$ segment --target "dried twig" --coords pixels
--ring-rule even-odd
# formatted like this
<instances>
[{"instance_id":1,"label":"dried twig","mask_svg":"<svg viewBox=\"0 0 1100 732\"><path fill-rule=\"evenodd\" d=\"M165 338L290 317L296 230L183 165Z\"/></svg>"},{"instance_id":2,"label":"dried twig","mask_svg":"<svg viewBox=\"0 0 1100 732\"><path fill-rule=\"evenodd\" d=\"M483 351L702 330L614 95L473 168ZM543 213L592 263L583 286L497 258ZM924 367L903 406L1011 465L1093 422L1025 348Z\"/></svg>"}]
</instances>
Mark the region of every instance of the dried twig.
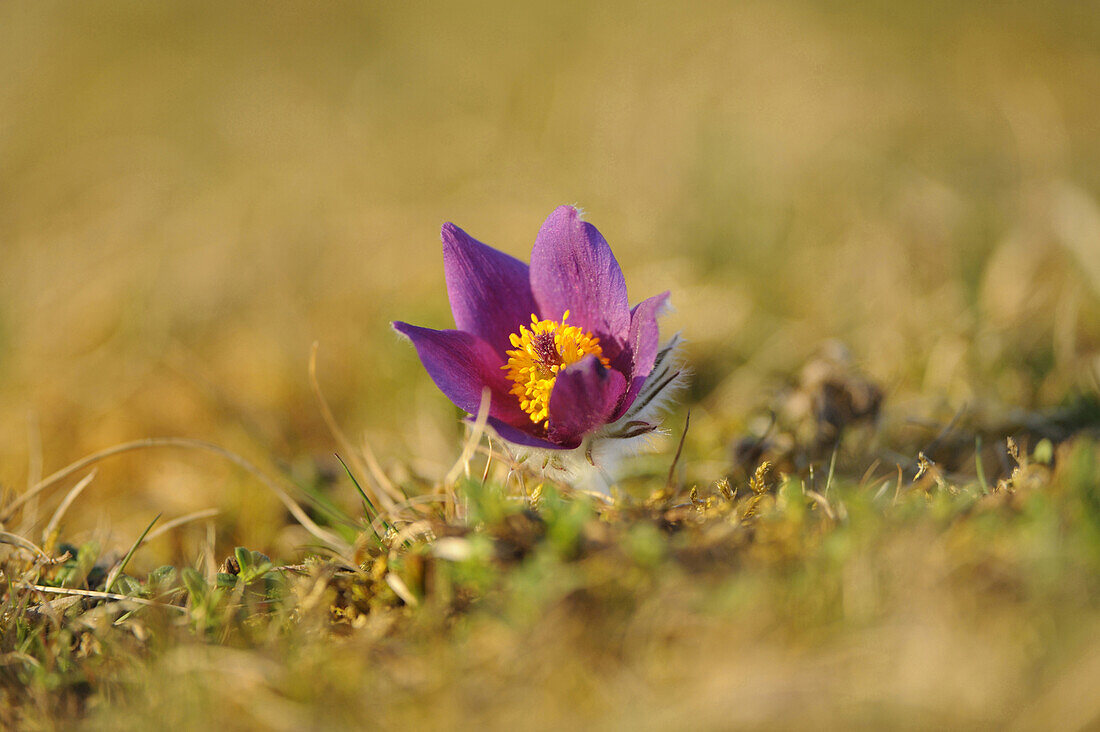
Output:
<instances>
[{"instance_id":1,"label":"dried twig","mask_svg":"<svg viewBox=\"0 0 1100 732\"><path fill-rule=\"evenodd\" d=\"M670 466L666 484L666 490L671 491L676 468L681 457L682 451L690 425L691 410L686 413L684 428L673 460Z\"/></svg>"},{"instance_id":2,"label":"dried twig","mask_svg":"<svg viewBox=\"0 0 1100 732\"><path fill-rule=\"evenodd\" d=\"M62 518L68 509L75 500L82 492L94 479L98 470L93 470L73 487L67 494L55 511L47 525L43 531L42 538L43 543L46 544L50 542L50 538L58 527Z\"/></svg>"},{"instance_id":3,"label":"dried twig","mask_svg":"<svg viewBox=\"0 0 1100 732\"><path fill-rule=\"evenodd\" d=\"M72 588L51 587L28 583L19 583L21 587L43 593L94 598L99 599L107 599L121 601L127 601L146 606L169 608L180 611L187 612L186 608L179 606L116 593Z\"/></svg>"}]
</instances>

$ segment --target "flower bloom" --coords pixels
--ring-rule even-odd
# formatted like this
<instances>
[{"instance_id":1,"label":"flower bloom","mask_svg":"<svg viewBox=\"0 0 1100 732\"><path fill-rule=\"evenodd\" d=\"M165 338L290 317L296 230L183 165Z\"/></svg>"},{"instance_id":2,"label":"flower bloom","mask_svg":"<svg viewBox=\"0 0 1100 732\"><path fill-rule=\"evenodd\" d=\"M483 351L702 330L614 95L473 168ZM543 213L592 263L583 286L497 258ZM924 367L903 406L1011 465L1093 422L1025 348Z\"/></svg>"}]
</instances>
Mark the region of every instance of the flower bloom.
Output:
<instances>
[{"instance_id":1,"label":"flower bloom","mask_svg":"<svg viewBox=\"0 0 1100 732\"><path fill-rule=\"evenodd\" d=\"M455 405L471 414L478 412L484 387L490 390L488 423L501 438L521 448L561 451L575 449L597 437L633 438L657 429L645 416L681 377L669 356L676 342L660 349L657 316L666 307L669 295L666 291L630 308L624 276L606 241L594 226L581 220L575 207L561 206L548 217L536 237L530 265L479 242L449 222L442 227L444 270L455 330L435 330L395 321L394 328L411 340L432 380Z\"/></svg>"}]
</instances>

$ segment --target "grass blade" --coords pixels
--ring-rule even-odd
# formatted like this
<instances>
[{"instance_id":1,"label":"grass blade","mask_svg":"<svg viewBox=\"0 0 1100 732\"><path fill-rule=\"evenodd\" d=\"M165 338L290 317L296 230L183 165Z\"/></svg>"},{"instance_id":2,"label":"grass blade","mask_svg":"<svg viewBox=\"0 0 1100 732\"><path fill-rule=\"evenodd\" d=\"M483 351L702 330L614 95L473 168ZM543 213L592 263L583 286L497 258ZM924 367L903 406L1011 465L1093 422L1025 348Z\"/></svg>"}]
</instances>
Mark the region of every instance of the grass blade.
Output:
<instances>
[{"instance_id":1,"label":"grass blade","mask_svg":"<svg viewBox=\"0 0 1100 732\"><path fill-rule=\"evenodd\" d=\"M983 494L987 494L990 492L983 465L981 456L982 444L982 439L979 434L975 439L975 464L977 477Z\"/></svg>"},{"instance_id":2,"label":"grass blade","mask_svg":"<svg viewBox=\"0 0 1100 732\"><path fill-rule=\"evenodd\" d=\"M47 526L43 531L42 537L42 541L45 546L51 543L51 538L58 527L62 518L68 509L75 500L89 484L93 481L97 474L97 470L93 470L74 486L66 495L52 516Z\"/></svg>"},{"instance_id":3,"label":"grass blade","mask_svg":"<svg viewBox=\"0 0 1100 732\"><path fill-rule=\"evenodd\" d=\"M113 586L122 572L125 568L138 548L142 545L153 526L160 518L162 514L158 514L150 523L131 547L122 560L111 571L106 580L104 587L105 591L109 593L113 590Z\"/></svg>"},{"instance_id":4,"label":"grass blade","mask_svg":"<svg viewBox=\"0 0 1100 732\"><path fill-rule=\"evenodd\" d=\"M364 506L364 510L369 521L372 520L378 515L377 511L348 466L338 453L333 453L337 459L344 468L346 472L362 499Z\"/></svg>"}]
</instances>

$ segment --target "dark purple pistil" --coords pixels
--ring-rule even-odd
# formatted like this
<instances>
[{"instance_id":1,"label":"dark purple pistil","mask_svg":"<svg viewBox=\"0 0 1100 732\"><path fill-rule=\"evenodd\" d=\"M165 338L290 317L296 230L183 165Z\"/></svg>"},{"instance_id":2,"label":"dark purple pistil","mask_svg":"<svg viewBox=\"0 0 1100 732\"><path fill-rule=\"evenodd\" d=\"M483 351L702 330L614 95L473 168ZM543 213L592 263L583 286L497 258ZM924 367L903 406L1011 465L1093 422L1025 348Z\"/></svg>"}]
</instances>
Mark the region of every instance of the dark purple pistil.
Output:
<instances>
[{"instance_id":1,"label":"dark purple pistil","mask_svg":"<svg viewBox=\"0 0 1100 732\"><path fill-rule=\"evenodd\" d=\"M543 332L536 335L533 340L533 345L535 353L542 365L548 368L562 363L560 354L557 349L553 333L547 332Z\"/></svg>"}]
</instances>

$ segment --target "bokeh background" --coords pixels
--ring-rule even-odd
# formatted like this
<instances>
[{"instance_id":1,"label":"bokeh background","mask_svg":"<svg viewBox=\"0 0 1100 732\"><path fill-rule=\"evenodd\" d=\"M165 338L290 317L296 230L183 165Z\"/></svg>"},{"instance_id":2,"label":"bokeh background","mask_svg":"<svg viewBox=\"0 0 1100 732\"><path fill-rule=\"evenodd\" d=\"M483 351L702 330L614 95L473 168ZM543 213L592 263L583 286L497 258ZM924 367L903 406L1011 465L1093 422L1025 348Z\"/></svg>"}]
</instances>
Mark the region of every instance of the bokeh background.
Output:
<instances>
[{"instance_id":1,"label":"bokeh background","mask_svg":"<svg viewBox=\"0 0 1100 732\"><path fill-rule=\"evenodd\" d=\"M326 482L336 448L310 390L307 368L311 343L319 342L319 377L340 423L356 441L364 434L391 475L440 477L460 451L457 416L388 325L394 318L443 328L450 324L438 239L439 224L452 220L480 239L525 259L543 218L559 203L578 203L607 237L623 265L633 301L671 288L677 310L663 327L684 332L694 371L688 477L707 482L723 475L732 443L790 375L831 339L845 342L856 365L885 391L884 424L943 423L964 406L988 416L1052 407L1098 391L1100 345L1100 5L1080 2L906 3L771 0L730 3L155 3L3 3L0 9L0 483L11 492L95 449L148 436L181 435L211 440L303 482ZM152 517L217 506L219 547L242 543L286 554L304 542L265 487L207 455L152 450L110 460L67 516L66 531L128 545ZM153 557L192 552L197 525L148 548Z\"/></svg>"}]
</instances>

